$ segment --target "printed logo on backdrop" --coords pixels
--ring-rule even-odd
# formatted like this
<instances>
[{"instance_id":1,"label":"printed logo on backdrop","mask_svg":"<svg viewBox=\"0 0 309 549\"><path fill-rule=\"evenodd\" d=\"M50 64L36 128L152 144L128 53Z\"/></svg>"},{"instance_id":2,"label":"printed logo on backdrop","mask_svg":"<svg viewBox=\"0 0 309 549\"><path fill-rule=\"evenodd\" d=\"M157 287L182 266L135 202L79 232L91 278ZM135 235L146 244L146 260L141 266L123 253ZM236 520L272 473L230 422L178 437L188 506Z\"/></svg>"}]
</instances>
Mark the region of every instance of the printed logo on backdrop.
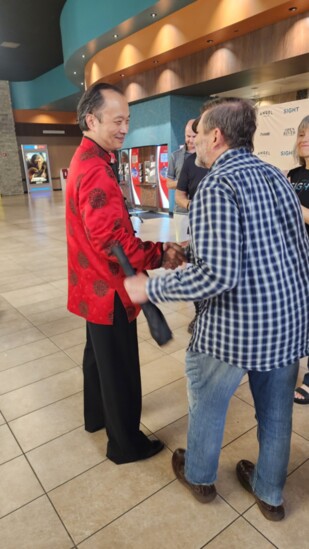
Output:
<instances>
[{"instance_id":1,"label":"printed logo on backdrop","mask_svg":"<svg viewBox=\"0 0 309 549\"><path fill-rule=\"evenodd\" d=\"M268 117L273 115L273 111L269 109L265 110L263 110L259 112L259 116Z\"/></svg>"},{"instance_id":2,"label":"printed logo on backdrop","mask_svg":"<svg viewBox=\"0 0 309 549\"><path fill-rule=\"evenodd\" d=\"M262 150L264 151L259 151L255 154L257 154L257 156L262 157L270 156L270 151L268 150Z\"/></svg>"},{"instance_id":3,"label":"printed logo on backdrop","mask_svg":"<svg viewBox=\"0 0 309 549\"><path fill-rule=\"evenodd\" d=\"M297 107L292 107L284 108L283 110L283 114L285 115L294 113L298 113L299 109L298 105Z\"/></svg>"},{"instance_id":4,"label":"printed logo on backdrop","mask_svg":"<svg viewBox=\"0 0 309 549\"><path fill-rule=\"evenodd\" d=\"M263 160L278 167L281 171L287 172L298 164L293 153L297 135L297 129L300 122L309 112L309 98L278 104L265 105L257 108L257 123L258 127L254 139L254 146L255 154Z\"/></svg>"},{"instance_id":5,"label":"printed logo on backdrop","mask_svg":"<svg viewBox=\"0 0 309 549\"><path fill-rule=\"evenodd\" d=\"M283 135L286 136L293 136L297 133L296 132L295 128L291 127L293 128L287 128L283 131Z\"/></svg>"}]
</instances>

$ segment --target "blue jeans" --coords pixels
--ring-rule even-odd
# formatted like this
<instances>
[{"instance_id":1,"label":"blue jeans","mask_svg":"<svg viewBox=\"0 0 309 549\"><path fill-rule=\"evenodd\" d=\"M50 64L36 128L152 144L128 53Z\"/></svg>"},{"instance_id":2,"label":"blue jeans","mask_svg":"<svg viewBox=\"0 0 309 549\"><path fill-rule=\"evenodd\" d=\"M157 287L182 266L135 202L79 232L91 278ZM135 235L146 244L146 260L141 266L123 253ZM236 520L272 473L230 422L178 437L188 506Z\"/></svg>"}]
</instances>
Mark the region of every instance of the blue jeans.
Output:
<instances>
[{"instance_id":1,"label":"blue jeans","mask_svg":"<svg viewBox=\"0 0 309 549\"><path fill-rule=\"evenodd\" d=\"M205 354L189 352L186 355L186 370L188 386L189 414L188 439L185 463L185 477L190 483L210 485L214 483L217 477L218 463L224 430L226 415L230 400L246 371L229 365ZM292 411L295 385L298 371L298 363L266 372L248 372L251 391L253 395L258 425L259 455L252 480L252 487L256 495L268 504L276 506L282 504L282 491L285 483L289 458L292 426Z\"/></svg>"}]
</instances>

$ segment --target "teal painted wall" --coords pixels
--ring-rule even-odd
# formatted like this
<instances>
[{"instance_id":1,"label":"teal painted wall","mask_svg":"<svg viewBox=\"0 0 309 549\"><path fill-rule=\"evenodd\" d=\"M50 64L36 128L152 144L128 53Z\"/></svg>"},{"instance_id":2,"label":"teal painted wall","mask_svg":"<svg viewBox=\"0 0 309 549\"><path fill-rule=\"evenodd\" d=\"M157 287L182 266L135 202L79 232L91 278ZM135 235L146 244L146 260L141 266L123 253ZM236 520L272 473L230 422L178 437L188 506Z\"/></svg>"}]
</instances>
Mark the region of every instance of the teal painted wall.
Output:
<instances>
[{"instance_id":1,"label":"teal painted wall","mask_svg":"<svg viewBox=\"0 0 309 549\"><path fill-rule=\"evenodd\" d=\"M130 1L118 0L106 1L98 0L67 0L62 11L60 22L62 37L64 60L65 62L72 54L90 41L102 35L128 19L149 8L154 4L153 0L128 0Z\"/></svg>"},{"instance_id":2,"label":"teal painted wall","mask_svg":"<svg viewBox=\"0 0 309 549\"><path fill-rule=\"evenodd\" d=\"M54 69L33 80L24 82L11 82L10 86L13 109L36 109L49 103L73 94L79 92L79 89L70 82L66 77L64 70L64 65L60 65Z\"/></svg>"}]
</instances>

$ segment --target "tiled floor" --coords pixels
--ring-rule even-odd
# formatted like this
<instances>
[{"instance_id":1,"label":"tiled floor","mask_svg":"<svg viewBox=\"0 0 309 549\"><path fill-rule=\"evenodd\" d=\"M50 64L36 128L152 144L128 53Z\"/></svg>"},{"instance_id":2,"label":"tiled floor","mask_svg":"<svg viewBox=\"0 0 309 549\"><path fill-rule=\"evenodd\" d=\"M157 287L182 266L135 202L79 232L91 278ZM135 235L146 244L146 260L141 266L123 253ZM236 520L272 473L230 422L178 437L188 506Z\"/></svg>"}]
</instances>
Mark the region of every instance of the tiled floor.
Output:
<instances>
[{"instance_id":1,"label":"tiled floor","mask_svg":"<svg viewBox=\"0 0 309 549\"><path fill-rule=\"evenodd\" d=\"M182 303L161 307L174 333L174 341L160 349L151 338L143 315L138 319L143 391L143 407L142 422L145 432L157 435L166 443L166 449L151 460L117 467L105 458L106 436L104 431L90 435L83 430L81 361L85 336L84 321L66 312L66 249L64 227L64 205L61 191L49 195L5 197L0 200L0 462L0 544L3 549L99 549L208 548L215 549L309 547L306 523L309 515L309 407L295 406L291 460L285 493L287 516L281 523L270 523L263 518L251 496L242 489L235 478L235 464L241 458L255 459L257 448L254 411L246 377L233 397L229 409L217 484L218 496L210 505L200 505L175 478L170 465L172 451L177 447L186 445L187 411L186 385L184 375L184 355L188 340L187 325L193 315L193 306ZM134 226L144 239L173 240L173 222L169 219L140 221L134 217ZM305 371L305 361L302 361L300 379Z\"/></svg>"}]
</instances>

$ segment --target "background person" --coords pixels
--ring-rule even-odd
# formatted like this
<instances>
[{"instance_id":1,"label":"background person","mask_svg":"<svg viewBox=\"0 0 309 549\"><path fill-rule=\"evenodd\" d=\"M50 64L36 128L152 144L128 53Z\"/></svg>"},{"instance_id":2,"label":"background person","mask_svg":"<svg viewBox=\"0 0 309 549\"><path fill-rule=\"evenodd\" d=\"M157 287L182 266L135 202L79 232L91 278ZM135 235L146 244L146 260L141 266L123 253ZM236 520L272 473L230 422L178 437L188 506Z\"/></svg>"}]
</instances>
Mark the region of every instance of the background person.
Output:
<instances>
[{"instance_id":1,"label":"background person","mask_svg":"<svg viewBox=\"0 0 309 549\"><path fill-rule=\"evenodd\" d=\"M132 303L123 285L124 275L110 248L115 244L121 244L132 265L138 272L147 269L154 269L160 266L173 268L182 263L183 257L180 246L171 244L144 242L135 236L118 182L111 165L111 152L122 148L129 124L129 109L127 101L121 91L108 84L101 83L90 87L83 95L78 105L77 114L80 127L83 132L83 138L71 161L66 189L66 217L68 260L68 310L86 319L87 335L83 364L84 382L84 404L85 430L93 432L105 427L108 436L107 457L117 464L130 462L151 457L163 449L163 443L158 440L151 440L139 429L141 412L141 385L136 324L139 308Z\"/></svg>"},{"instance_id":2,"label":"background person","mask_svg":"<svg viewBox=\"0 0 309 549\"><path fill-rule=\"evenodd\" d=\"M192 119L187 122L185 129L185 146L181 147L172 153L169 159L167 178L167 185L168 189L176 189L178 181L184 162L191 154L195 152L195 137L196 135L192 128L192 125L195 119ZM176 239L177 242L187 241L188 237L188 212L187 205L179 206L175 201L174 210L174 214L173 216L175 225Z\"/></svg>"},{"instance_id":3,"label":"background person","mask_svg":"<svg viewBox=\"0 0 309 549\"><path fill-rule=\"evenodd\" d=\"M295 149L295 155L300 166L289 171L287 177L289 178L300 201L308 235L309 237L309 115L306 115L300 123L298 127L296 144ZM309 357L308 360L307 365L308 371L304 376L303 381L301 386L296 388L294 398L294 402L301 404L309 404Z\"/></svg>"},{"instance_id":4,"label":"background person","mask_svg":"<svg viewBox=\"0 0 309 549\"><path fill-rule=\"evenodd\" d=\"M216 496L215 482L228 405L243 376L247 371L258 423L259 456L256 464L242 459L236 466L237 477L244 488L253 495L263 515L271 521L281 520L285 514L282 495L289 461L294 390L300 358L308 354L309 290L309 245L298 200L291 186L280 170L253 156L253 136L256 129L256 114L253 106L247 101L237 98L220 98L209 102L199 122L196 146L198 161L210 168L209 174L200 182L189 212L190 230L195 263L182 270L149 280L141 273L125 281L125 285L133 301L141 303L148 298L154 302L203 300L186 356L186 372L188 381L189 415L187 450L179 448L173 453L172 463L175 474L200 502L208 503Z\"/></svg>"},{"instance_id":5,"label":"background person","mask_svg":"<svg viewBox=\"0 0 309 549\"><path fill-rule=\"evenodd\" d=\"M176 206L184 209L189 213L190 204L196 192L199 183L207 174L209 170L205 167L197 166L196 161L196 152L194 152L185 159L177 182L175 197ZM195 315L188 326L188 332L192 334L197 316L199 311L199 302L194 301ZM197 133L197 126L199 118L192 123L192 129L195 134ZM190 238L189 233L186 238Z\"/></svg>"}]
</instances>

